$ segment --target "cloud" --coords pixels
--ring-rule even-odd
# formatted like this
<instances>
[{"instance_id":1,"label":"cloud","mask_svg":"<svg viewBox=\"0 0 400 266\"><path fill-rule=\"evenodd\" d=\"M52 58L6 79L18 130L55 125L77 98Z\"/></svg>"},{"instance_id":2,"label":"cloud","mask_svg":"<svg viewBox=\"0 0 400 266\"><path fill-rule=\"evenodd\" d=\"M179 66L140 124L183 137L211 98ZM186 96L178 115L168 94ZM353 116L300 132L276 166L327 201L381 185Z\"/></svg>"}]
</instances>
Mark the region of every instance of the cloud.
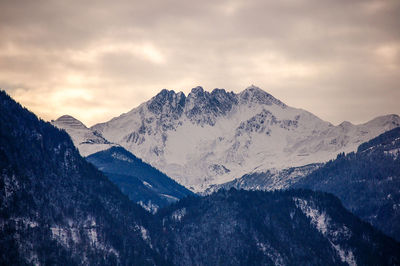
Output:
<instances>
[{"instance_id":1,"label":"cloud","mask_svg":"<svg viewBox=\"0 0 400 266\"><path fill-rule=\"evenodd\" d=\"M272 1L257 0L251 1L179 1L175 0L125 1L14 1L2 0L0 7L0 87L47 120L66 113L73 115L89 125L106 120L125 112L147 100L163 88L186 91L200 84L209 90L217 87L239 91L251 84L256 84L288 104L306 109L335 124L347 119L358 124L385 113L400 113L400 107L394 99L400 99L400 16L400 1L355 0L347 1L294 0Z\"/></svg>"}]
</instances>

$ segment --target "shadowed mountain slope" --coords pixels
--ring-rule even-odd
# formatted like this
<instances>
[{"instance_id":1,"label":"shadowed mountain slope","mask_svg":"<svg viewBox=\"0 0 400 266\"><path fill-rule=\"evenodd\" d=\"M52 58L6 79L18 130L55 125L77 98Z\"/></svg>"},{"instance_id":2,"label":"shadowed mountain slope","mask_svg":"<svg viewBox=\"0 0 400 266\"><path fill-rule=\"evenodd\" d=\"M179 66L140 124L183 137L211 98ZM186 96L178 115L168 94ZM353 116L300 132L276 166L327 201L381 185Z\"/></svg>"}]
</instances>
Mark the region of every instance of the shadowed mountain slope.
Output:
<instances>
[{"instance_id":1,"label":"shadowed mountain slope","mask_svg":"<svg viewBox=\"0 0 400 266\"><path fill-rule=\"evenodd\" d=\"M193 195L193 192L180 185L173 180L150 165L146 163L121 147L113 147L107 150L98 152L85 158L108 176L111 181L115 183L131 200L140 204L145 208L151 211L155 211L159 208L167 205L189 195Z\"/></svg>"}]
</instances>

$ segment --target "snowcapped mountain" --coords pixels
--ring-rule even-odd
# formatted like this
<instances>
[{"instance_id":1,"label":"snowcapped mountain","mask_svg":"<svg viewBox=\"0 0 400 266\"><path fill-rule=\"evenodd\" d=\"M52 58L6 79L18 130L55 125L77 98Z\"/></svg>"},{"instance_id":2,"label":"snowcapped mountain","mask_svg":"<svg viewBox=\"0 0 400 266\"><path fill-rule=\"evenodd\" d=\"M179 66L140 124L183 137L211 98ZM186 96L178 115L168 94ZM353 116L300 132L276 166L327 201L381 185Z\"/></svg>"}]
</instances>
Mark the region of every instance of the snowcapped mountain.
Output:
<instances>
[{"instance_id":1,"label":"snowcapped mountain","mask_svg":"<svg viewBox=\"0 0 400 266\"><path fill-rule=\"evenodd\" d=\"M75 145L79 150L82 156L86 156L99 151L112 147L113 145L108 141L98 132L90 129L86 127L83 123L71 116L67 115L63 115L56 120L51 122L53 125L61 129L64 129L71 137Z\"/></svg>"},{"instance_id":2,"label":"snowcapped mountain","mask_svg":"<svg viewBox=\"0 0 400 266\"><path fill-rule=\"evenodd\" d=\"M187 96L181 92L177 93L165 89L148 101L126 113L107 122L95 125L88 130L96 132L110 142L117 143L185 186L197 192L203 191L213 184L222 184L249 173L300 166L313 163L324 162L336 157L337 153L353 151L360 144L384 132L400 125L400 118L396 115L381 116L362 125L354 125L348 122L335 126L304 110L290 107L258 87L252 86L239 93L227 92L223 89L216 89L211 92L204 91L201 87L194 88ZM84 155L90 153L89 149L79 143L78 147ZM65 128L70 133L71 128Z\"/></svg>"}]
</instances>

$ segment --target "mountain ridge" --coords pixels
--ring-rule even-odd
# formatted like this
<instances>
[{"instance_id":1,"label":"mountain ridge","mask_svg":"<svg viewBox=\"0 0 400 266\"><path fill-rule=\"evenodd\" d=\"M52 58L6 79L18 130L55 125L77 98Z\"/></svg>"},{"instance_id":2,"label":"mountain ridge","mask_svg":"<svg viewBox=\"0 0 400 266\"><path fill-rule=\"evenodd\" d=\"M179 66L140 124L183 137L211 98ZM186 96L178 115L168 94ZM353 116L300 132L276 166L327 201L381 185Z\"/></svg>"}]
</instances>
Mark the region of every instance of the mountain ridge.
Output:
<instances>
[{"instance_id":1,"label":"mountain ridge","mask_svg":"<svg viewBox=\"0 0 400 266\"><path fill-rule=\"evenodd\" d=\"M111 148L89 155L86 159L100 170L126 194L132 201L137 203L150 212L155 212L160 208L185 197L189 195L194 195L191 191L180 185L160 171L147 164L122 147L111 147Z\"/></svg>"},{"instance_id":2,"label":"mountain ridge","mask_svg":"<svg viewBox=\"0 0 400 266\"><path fill-rule=\"evenodd\" d=\"M384 236L369 224L362 221L343 208L341 202L331 194L306 190L266 192L260 191L248 191L231 189L227 191L221 190L208 196L195 198L189 197L161 210L156 215L160 224L155 225L151 235L153 245L158 247L165 258L177 265L396 265L399 261L394 254L399 251L400 245L391 238L385 243L377 240ZM373 249L369 248L372 243Z\"/></svg>"},{"instance_id":3,"label":"mountain ridge","mask_svg":"<svg viewBox=\"0 0 400 266\"><path fill-rule=\"evenodd\" d=\"M396 115L378 117L368 122L358 125L344 122L335 126L304 110L290 107L258 87L251 86L239 93L228 92L223 89L215 89L209 93L201 87L194 88L187 96L183 93L164 89L148 101L109 121L92 126L90 130L98 133L110 142L118 144L153 166L161 170L181 184L197 192L203 191L212 185L224 183L249 173L300 166L308 164L325 162L336 157L337 153L353 151L360 144L388 130L400 125L400 117ZM91 153L85 146L77 144L79 149L85 154ZM74 134L71 128L69 133Z\"/></svg>"}]
</instances>

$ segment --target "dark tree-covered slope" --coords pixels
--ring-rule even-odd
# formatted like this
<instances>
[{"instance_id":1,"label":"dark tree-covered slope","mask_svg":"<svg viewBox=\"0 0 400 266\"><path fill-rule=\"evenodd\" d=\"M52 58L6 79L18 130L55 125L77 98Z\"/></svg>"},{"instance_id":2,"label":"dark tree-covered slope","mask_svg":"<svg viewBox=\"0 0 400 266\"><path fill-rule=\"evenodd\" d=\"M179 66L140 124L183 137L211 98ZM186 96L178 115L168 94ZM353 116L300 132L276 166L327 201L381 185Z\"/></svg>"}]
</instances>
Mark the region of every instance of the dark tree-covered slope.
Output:
<instances>
[{"instance_id":1,"label":"dark tree-covered slope","mask_svg":"<svg viewBox=\"0 0 400 266\"><path fill-rule=\"evenodd\" d=\"M347 155L341 154L334 160L330 161L325 165L298 182L292 188L308 188L314 190L330 192L334 194L340 198L344 206L364 220L369 222L384 232L400 241L400 127L385 133L359 146L358 151Z\"/></svg>"},{"instance_id":2,"label":"dark tree-covered slope","mask_svg":"<svg viewBox=\"0 0 400 266\"><path fill-rule=\"evenodd\" d=\"M146 163L121 147L113 147L107 150L98 152L85 158L103 172L133 201L139 203L144 207L150 210L155 210L185 197L189 195L193 195L193 193L150 165Z\"/></svg>"},{"instance_id":3,"label":"dark tree-covered slope","mask_svg":"<svg viewBox=\"0 0 400 266\"><path fill-rule=\"evenodd\" d=\"M66 133L41 120L11 99L4 91L0 92L0 265L23 265L28 264L51 265L142 265L167 264L151 249L147 239L147 225L150 217L146 211L132 202L111 182L99 171L81 157Z\"/></svg>"},{"instance_id":4,"label":"dark tree-covered slope","mask_svg":"<svg viewBox=\"0 0 400 266\"><path fill-rule=\"evenodd\" d=\"M204 198L188 197L173 205L159 211L157 216L160 223L154 226L152 238L153 244L165 257L178 265L368 265L395 265L399 263L400 247L393 239L387 237L346 210L337 198L330 194L305 190L265 192L261 191L238 191L232 188L228 191L222 190Z\"/></svg>"}]
</instances>

